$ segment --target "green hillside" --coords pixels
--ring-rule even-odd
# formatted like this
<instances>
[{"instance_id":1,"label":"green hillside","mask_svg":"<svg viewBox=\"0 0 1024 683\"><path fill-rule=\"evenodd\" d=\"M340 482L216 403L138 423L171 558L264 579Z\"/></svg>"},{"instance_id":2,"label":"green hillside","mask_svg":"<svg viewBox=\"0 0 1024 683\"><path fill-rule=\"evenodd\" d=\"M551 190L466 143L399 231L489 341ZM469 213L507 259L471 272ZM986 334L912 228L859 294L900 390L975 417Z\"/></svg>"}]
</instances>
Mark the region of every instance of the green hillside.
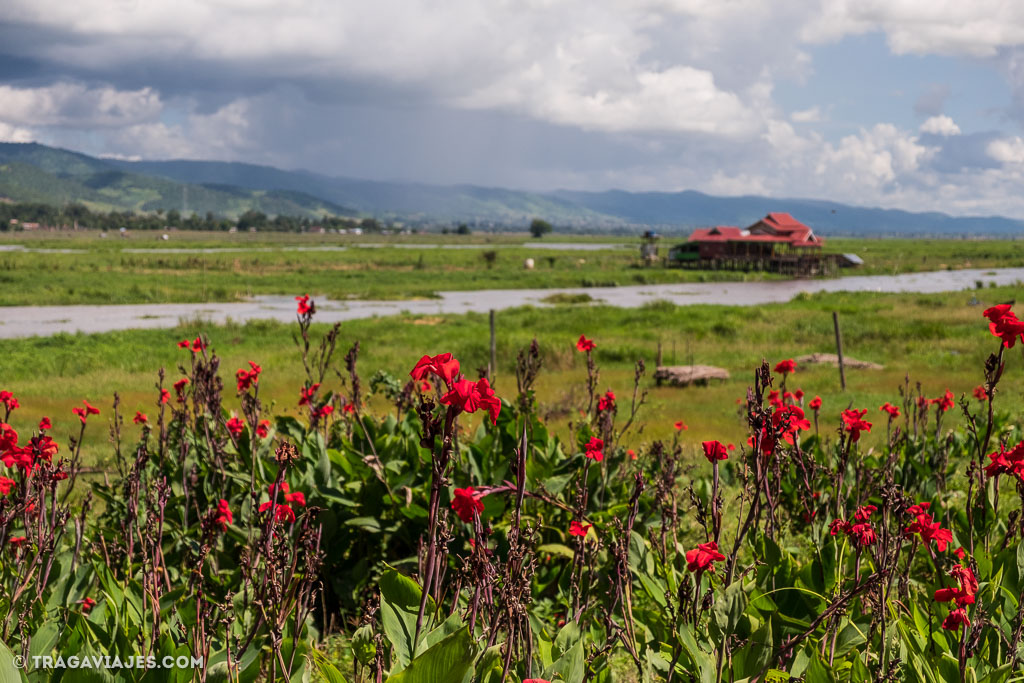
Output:
<instances>
[{"instance_id":1,"label":"green hillside","mask_svg":"<svg viewBox=\"0 0 1024 683\"><path fill-rule=\"evenodd\" d=\"M221 184L196 184L125 171L101 160L76 153L35 145L0 144L0 197L19 202L34 202L52 204L80 203L99 211L126 210L140 212L177 209L204 215L209 213L234 219L250 209L267 214L303 217L356 215L356 211L296 190L257 190Z\"/></svg>"}]
</instances>

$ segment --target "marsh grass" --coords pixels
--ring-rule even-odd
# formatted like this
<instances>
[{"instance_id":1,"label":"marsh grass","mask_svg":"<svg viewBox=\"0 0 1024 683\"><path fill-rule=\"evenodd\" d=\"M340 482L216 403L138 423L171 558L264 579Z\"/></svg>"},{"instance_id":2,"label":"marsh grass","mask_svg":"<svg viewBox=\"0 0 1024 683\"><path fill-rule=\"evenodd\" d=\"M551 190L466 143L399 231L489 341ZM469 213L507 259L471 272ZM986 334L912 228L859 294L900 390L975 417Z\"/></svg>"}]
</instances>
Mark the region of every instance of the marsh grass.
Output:
<instances>
[{"instance_id":1,"label":"marsh grass","mask_svg":"<svg viewBox=\"0 0 1024 683\"><path fill-rule=\"evenodd\" d=\"M879 444L886 426L876 406L895 400L907 374L931 398L951 389L958 397L980 384L987 332L979 323L985 305L1021 297L1021 289L1009 287L943 294L814 294L789 303L754 307L682 306L659 301L633 310L597 305L515 309L498 313L497 386L513 384L512 364L516 351L538 337L545 366L537 385L541 413L551 415L556 429L563 430L578 416L578 400L568 389L583 382L586 366L573 345L581 332L595 340L601 369L600 390L625 391L631 384L633 362L642 357L652 374L658 342L662 343L664 364L704 363L728 369L732 379L705 387L651 387L641 438L645 441L673 436L672 424L680 419L692 427L680 437L696 448L703 439L740 440L746 432L736 404L752 380L749 370L764 358L772 362L809 353L835 351L831 311L839 311L847 355L885 365L883 371L847 370L847 392L839 392L838 371L831 366L800 367L788 386L822 397L828 425L848 405L869 407L877 427L866 443ZM301 375L288 325L263 320L215 327L190 320L178 328L0 341L0 388L12 390L26 407L11 416L16 429L29 429L46 413L63 439L76 425L70 410L84 398L108 409L114 390L120 393L125 415L155 411L157 369L166 367L171 383L188 355L174 345L182 338L207 334L228 375L251 359L264 366L261 394L285 412L296 410L295 378ZM421 317L405 315L346 322L342 327L340 345L361 341L360 369L364 376L413 365L422 351L455 353L469 375L488 364L488 318L484 314ZM1009 377L1002 386L1001 408L1018 410L1024 402L1024 386ZM90 430L87 454L101 453L107 436L100 430ZM959 411L953 411L943 420L946 428L959 424ZM387 410L382 397L371 399L376 410Z\"/></svg>"}]
</instances>

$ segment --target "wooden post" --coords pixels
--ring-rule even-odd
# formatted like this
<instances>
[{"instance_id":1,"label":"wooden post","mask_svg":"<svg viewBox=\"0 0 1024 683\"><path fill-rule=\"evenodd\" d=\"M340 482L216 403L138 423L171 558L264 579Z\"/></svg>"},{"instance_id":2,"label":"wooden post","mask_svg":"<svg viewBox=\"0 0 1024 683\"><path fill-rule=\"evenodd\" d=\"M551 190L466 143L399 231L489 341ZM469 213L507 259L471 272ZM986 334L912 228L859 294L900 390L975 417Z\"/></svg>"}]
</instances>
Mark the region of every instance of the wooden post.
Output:
<instances>
[{"instance_id":1,"label":"wooden post","mask_svg":"<svg viewBox=\"0 0 1024 683\"><path fill-rule=\"evenodd\" d=\"M833 311L832 315L833 317L839 372L842 392L846 389L844 366L842 347L841 335L837 312Z\"/></svg>"},{"instance_id":2,"label":"wooden post","mask_svg":"<svg viewBox=\"0 0 1024 683\"><path fill-rule=\"evenodd\" d=\"M490 360L488 370L488 376L489 382L493 385L495 380L496 364L496 339L495 316L495 309L490 309L489 314L490 336Z\"/></svg>"},{"instance_id":3,"label":"wooden post","mask_svg":"<svg viewBox=\"0 0 1024 683\"><path fill-rule=\"evenodd\" d=\"M662 359L663 361L662 343L660 339L658 341L657 347L656 368L663 365Z\"/></svg>"}]
</instances>

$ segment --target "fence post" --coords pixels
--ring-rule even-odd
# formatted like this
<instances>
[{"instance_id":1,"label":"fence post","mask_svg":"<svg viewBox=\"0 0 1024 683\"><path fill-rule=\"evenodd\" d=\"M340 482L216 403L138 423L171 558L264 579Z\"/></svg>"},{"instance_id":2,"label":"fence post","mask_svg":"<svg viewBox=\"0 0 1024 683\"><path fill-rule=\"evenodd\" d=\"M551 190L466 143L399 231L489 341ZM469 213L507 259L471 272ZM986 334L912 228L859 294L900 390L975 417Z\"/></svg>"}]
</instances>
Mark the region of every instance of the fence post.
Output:
<instances>
[{"instance_id":1,"label":"fence post","mask_svg":"<svg viewBox=\"0 0 1024 683\"><path fill-rule=\"evenodd\" d=\"M833 317L836 345L838 361L838 366L842 391L845 391L846 387L843 356L841 335L837 312L833 310L832 317Z\"/></svg>"},{"instance_id":2,"label":"fence post","mask_svg":"<svg viewBox=\"0 0 1024 683\"><path fill-rule=\"evenodd\" d=\"M490 309L489 314L490 336L490 360L488 370L488 374L489 382L493 385L495 380L496 362L496 339L495 316L495 309Z\"/></svg>"}]
</instances>

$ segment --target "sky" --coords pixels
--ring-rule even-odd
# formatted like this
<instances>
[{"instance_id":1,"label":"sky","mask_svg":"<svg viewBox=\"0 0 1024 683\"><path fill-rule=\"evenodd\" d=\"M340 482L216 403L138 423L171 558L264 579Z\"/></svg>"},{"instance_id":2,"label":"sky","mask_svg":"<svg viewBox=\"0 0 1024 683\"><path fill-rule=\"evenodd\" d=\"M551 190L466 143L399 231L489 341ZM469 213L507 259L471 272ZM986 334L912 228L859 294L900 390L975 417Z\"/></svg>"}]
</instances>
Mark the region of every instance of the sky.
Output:
<instances>
[{"instance_id":1,"label":"sky","mask_svg":"<svg viewBox=\"0 0 1024 683\"><path fill-rule=\"evenodd\" d=\"M244 161L347 177L546 190L704 191L711 194L819 198L860 205L1024 218L1024 2L1001 0L481 0L340 2L327 0L7 0L0 21L0 141L34 141L96 155L122 158Z\"/></svg>"}]
</instances>

